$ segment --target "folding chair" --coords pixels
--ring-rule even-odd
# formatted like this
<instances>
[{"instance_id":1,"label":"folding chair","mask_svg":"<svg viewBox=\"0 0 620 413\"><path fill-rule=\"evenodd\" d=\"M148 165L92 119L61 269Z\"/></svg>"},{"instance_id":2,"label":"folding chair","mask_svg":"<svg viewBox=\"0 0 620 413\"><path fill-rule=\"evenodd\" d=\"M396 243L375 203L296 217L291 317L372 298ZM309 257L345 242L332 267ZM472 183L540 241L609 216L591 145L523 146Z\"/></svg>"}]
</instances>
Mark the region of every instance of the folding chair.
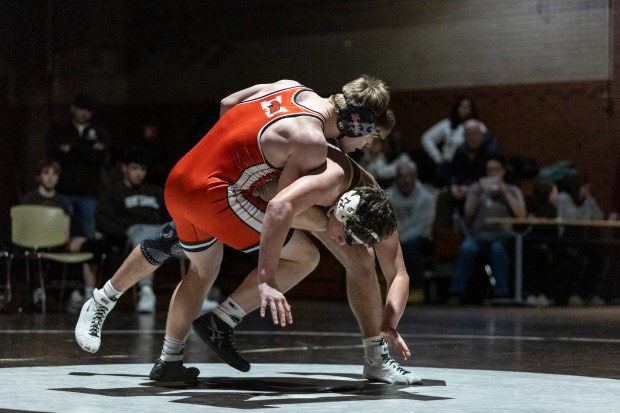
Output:
<instances>
[{"instance_id":1,"label":"folding chair","mask_svg":"<svg viewBox=\"0 0 620 413\"><path fill-rule=\"evenodd\" d=\"M11 253L11 259L16 256L20 256L26 260L26 278L27 286L30 286L29 261L36 260L40 285L44 293L42 300L42 312L45 313L46 309L45 287L42 263L43 259L63 263L63 268L60 289L60 304L62 308L66 276L67 264L74 264L81 263L91 260L95 255L90 252L77 253L63 252L48 252L40 250L49 248L62 246L67 242L65 228L65 214L61 208L36 205L19 205L11 208L10 212L12 228L12 244L27 249L21 254Z\"/></svg>"},{"instance_id":2,"label":"folding chair","mask_svg":"<svg viewBox=\"0 0 620 413\"><path fill-rule=\"evenodd\" d=\"M10 253L6 250L0 251L0 256L4 259L6 267L5 271L5 275L6 279L4 285L0 286L1 293L0 294L0 310L7 310L11 302L12 298L12 288L10 280L10 273L11 275L10 266Z\"/></svg>"}]
</instances>

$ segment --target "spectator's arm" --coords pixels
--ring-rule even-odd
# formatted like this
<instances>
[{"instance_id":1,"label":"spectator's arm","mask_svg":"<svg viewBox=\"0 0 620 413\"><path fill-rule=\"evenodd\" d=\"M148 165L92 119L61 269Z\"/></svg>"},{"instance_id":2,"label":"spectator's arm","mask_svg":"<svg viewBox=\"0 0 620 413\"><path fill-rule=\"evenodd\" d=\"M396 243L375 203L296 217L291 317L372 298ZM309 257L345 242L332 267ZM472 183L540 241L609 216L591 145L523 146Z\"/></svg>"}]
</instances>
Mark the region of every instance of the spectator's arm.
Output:
<instances>
[{"instance_id":1,"label":"spectator's arm","mask_svg":"<svg viewBox=\"0 0 620 413\"><path fill-rule=\"evenodd\" d=\"M108 189L102 193L97 203L96 214L96 225L98 230L105 235L117 239L122 239L126 237L127 228L119 218L122 212L115 201L115 195L112 189Z\"/></svg>"},{"instance_id":2,"label":"spectator's arm","mask_svg":"<svg viewBox=\"0 0 620 413\"><path fill-rule=\"evenodd\" d=\"M445 129L446 131L446 122L448 122L447 128L449 125L449 120L446 119L439 122L426 131L422 136L421 141L423 148L432 159L437 164L441 163L442 159L441 153L438 147L439 144L443 142L446 138Z\"/></svg>"}]
</instances>

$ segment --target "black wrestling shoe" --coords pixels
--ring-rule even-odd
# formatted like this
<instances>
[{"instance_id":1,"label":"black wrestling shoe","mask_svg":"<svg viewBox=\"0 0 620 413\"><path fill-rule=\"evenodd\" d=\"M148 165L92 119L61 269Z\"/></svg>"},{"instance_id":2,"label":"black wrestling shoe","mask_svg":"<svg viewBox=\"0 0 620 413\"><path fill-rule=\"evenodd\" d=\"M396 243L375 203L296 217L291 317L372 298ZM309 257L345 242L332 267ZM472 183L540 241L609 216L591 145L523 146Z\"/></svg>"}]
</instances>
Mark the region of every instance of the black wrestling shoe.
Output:
<instances>
[{"instance_id":1,"label":"black wrestling shoe","mask_svg":"<svg viewBox=\"0 0 620 413\"><path fill-rule=\"evenodd\" d=\"M207 313L193 321L193 328L197 335L225 362L232 367L243 372L250 371L250 363L239 354L235 344L234 331L228 324L212 313Z\"/></svg>"},{"instance_id":2,"label":"black wrestling shoe","mask_svg":"<svg viewBox=\"0 0 620 413\"><path fill-rule=\"evenodd\" d=\"M152 380L171 382L195 382L200 372L196 367L188 367L183 366L183 361L163 361L162 359L158 359L150 372L149 377Z\"/></svg>"}]
</instances>

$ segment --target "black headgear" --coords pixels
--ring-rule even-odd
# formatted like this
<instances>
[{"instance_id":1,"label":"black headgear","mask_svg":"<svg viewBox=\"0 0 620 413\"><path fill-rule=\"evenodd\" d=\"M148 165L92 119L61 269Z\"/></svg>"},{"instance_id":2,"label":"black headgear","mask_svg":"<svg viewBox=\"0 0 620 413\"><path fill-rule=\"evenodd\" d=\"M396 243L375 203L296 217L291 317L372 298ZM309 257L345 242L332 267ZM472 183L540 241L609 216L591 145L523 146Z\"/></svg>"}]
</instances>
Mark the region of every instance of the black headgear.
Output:
<instances>
[{"instance_id":1,"label":"black headgear","mask_svg":"<svg viewBox=\"0 0 620 413\"><path fill-rule=\"evenodd\" d=\"M339 110L338 113L337 126L341 134L347 137L360 137L371 133L376 128L376 117L373 112L366 108L353 106L348 106Z\"/></svg>"}]
</instances>

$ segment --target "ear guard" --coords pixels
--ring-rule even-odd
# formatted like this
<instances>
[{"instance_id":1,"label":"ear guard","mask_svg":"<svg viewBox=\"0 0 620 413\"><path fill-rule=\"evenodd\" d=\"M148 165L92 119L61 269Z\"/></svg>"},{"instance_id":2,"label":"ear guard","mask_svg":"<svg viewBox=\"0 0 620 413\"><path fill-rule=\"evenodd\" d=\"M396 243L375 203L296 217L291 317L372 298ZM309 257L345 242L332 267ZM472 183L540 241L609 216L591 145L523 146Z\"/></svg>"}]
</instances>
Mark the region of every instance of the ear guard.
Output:
<instances>
[{"instance_id":1,"label":"ear guard","mask_svg":"<svg viewBox=\"0 0 620 413\"><path fill-rule=\"evenodd\" d=\"M371 133L376 128L376 116L369 109L362 107L348 106L339 110L338 113L337 126L341 134L347 137L360 137Z\"/></svg>"},{"instance_id":2,"label":"ear guard","mask_svg":"<svg viewBox=\"0 0 620 413\"><path fill-rule=\"evenodd\" d=\"M336 218L340 221L344 223L352 216L356 215L357 208L361 199L359 194L355 190L351 190L343 194L338 201L334 213Z\"/></svg>"},{"instance_id":3,"label":"ear guard","mask_svg":"<svg viewBox=\"0 0 620 413\"><path fill-rule=\"evenodd\" d=\"M347 221L352 217L356 215L361 198L359 194L354 189L343 194L333 208L335 217L345 225L345 233L359 244L366 245L366 243L359 237L353 233L351 229L347 227ZM379 237L374 231L367 229L367 231L378 243Z\"/></svg>"}]
</instances>

